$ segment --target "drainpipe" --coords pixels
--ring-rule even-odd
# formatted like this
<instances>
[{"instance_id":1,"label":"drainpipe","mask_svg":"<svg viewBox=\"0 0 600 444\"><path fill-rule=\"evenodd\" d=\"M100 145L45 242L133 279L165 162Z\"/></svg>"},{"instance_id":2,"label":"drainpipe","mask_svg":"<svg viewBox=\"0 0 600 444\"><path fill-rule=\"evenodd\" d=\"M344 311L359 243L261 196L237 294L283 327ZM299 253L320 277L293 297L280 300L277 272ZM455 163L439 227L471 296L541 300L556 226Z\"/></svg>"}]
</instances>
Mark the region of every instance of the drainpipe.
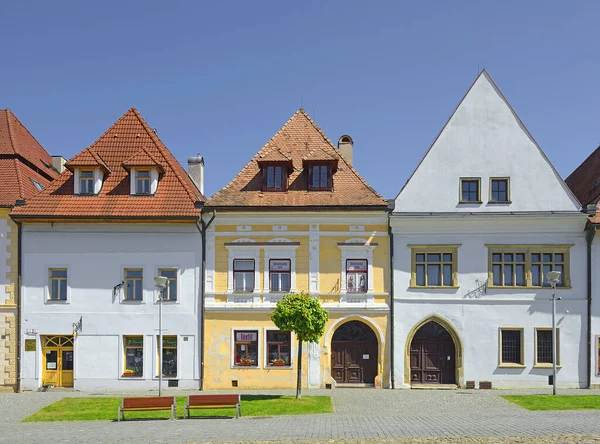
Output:
<instances>
[{"instance_id":1,"label":"drainpipe","mask_svg":"<svg viewBox=\"0 0 600 444\"><path fill-rule=\"evenodd\" d=\"M17 281L15 287L16 296L15 297L17 305L16 322L17 326L16 331L17 342L16 357L17 360L16 365L16 392L21 393L21 319L22 317L21 312L22 308L21 291L21 281L22 259L22 225L20 222L16 222L17 226L17 246L18 250L17 259Z\"/></svg>"},{"instance_id":2,"label":"drainpipe","mask_svg":"<svg viewBox=\"0 0 600 444\"><path fill-rule=\"evenodd\" d=\"M587 337L588 341L587 354L587 388L591 389L592 354L592 330L591 326L592 316L591 311L592 313L592 244L596 231L596 225L588 224L586 231L587 255Z\"/></svg>"},{"instance_id":3,"label":"drainpipe","mask_svg":"<svg viewBox=\"0 0 600 444\"><path fill-rule=\"evenodd\" d=\"M393 234L391 224L391 209L388 215L388 224L389 246L389 252L390 262L389 266L390 278L390 288L389 292L390 296L390 347L390 356L391 388L395 390L395 375L394 352L394 323L395 325L394 316L394 251Z\"/></svg>"},{"instance_id":4,"label":"drainpipe","mask_svg":"<svg viewBox=\"0 0 600 444\"><path fill-rule=\"evenodd\" d=\"M200 307L200 354L199 358L200 362L200 371L199 390L202 391L204 384L204 344L205 330L204 326L205 296L205 282L206 260L206 232L211 225L216 216L216 212L213 210L212 216L208 222L206 222L202 219L204 207L203 209L204 202L199 202L200 210L200 217L196 222L196 226L201 235L202 247L201 245L202 252L201 273L200 278L201 282Z\"/></svg>"}]
</instances>

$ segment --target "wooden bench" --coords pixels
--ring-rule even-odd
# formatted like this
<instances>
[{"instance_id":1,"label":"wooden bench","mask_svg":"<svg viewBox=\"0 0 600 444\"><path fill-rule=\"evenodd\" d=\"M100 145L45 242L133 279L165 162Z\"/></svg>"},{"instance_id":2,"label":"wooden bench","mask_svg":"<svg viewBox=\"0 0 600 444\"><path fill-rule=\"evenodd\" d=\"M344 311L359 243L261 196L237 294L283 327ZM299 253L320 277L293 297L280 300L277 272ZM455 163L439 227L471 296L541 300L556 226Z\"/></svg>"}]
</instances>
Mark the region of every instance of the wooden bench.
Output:
<instances>
[{"instance_id":1,"label":"wooden bench","mask_svg":"<svg viewBox=\"0 0 600 444\"><path fill-rule=\"evenodd\" d=\"M122 398L122 405L118 407L118 421L125 420L124 413L126 411L147 411L170 410L171 414L169 419L175 419L176 409L176 401L174 396L167 397L144 397Z\"/></svg>"},{"instance_id":2,"label":"wooden bench","mask_svg":"<svg viewBox=\"0 0 600 444\"><path fill-rule=\"evenodd\" d=\"M190 417L190 409L213 408L236 408L236 419L238 419L240 415L240 394L203 394L201 395L189 395L187 404L184 407L184 413L183 418Z\"/></svg>"}]
</instances>

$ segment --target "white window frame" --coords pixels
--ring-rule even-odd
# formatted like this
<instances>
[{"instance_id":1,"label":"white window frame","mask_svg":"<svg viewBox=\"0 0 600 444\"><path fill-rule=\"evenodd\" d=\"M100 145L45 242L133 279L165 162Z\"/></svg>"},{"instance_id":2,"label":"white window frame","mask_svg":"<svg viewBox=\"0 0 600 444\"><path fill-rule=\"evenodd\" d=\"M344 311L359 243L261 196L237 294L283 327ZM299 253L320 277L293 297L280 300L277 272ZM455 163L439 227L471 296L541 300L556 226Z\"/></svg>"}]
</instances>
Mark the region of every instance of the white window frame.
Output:
<instances>
[{"instance_id":1,"label":"white window frame","mask_svg":"<svg viewBox=\"0 0 600 444\"><path fill-rule=\"evenodd\" d=\"M259 275L260 255L260 246L256 245L226 245L228 252L228 272L227 303L260 303ZM254 260L254 288L252 292L238 292L234 291L234 284L233 267L235 259L250 259ZM255 242L248 239L241 239L233 242Z\"/></svg>"},{"instance_id":2,"label":"white window frame","mask_svg":"<svg viewBox=\"0 0 600 444\"><path fill-rule=\"evenodd\" d=\"M297 351L294 345L295 343L295 339L294 332L290 332L290 366L273 366L268 365L268 357L267 340L267 336L268 332L281 331L279 328L273 327L268 327L263 329L263 346L264 350L263 363L263 367L266 369L289 370L294 368L294 363L297 358Z\"/></svg>"},{"instance_id":3,"label":"white window frame","mask_svg":"<svg viewBox=\"0 0 600 444\"><path fill-rule=\"evenodd\" d=\"M157 168L151 167L142 167L138 169L133 167L130 170L130 195L149 196L154 196L157 190L158 182L158 172ZM149 194L144 193L142 194L137 193L137 170L149 171L150 175L149 179L150 183L149 189L151 190Z\"/></svg>"},{"instance_id":4,"label":"white window frame","mask_svg":"<svg viewBox=\"0 0 600 444\"><path fill-rule=\"evenodd\" d=\"M291 243L292 241L288 239L277 238L268 242L275 244L271 246L267 245L262 247L264 250L264 269L263 290L265 303L276 303L284 294L296 292L296 251L299 245L283 245L283 243ZM290 260L290 292L270 291L270 259L275 259Z\"/></svg>"},{"instance_id":5,"label":"white window frame","mask_svg":"<svg viewBox=\"0 0 600 444\"><path fill-rule=\"evenodd\" d=\"M341 250L341 259L340 268L341 272L340 289L340 303L365 302L369 304L374 303L373 266L373 252L377 245L368 245L367 240L359 238L345 240L344 244L338 246ZM367 260L367 292L347 292L347 280L346 265L348 260Z\"/></svg>"},{"instance_id":6,"label":"white window frame","mask_svg":"<svg viewBox=\"0 0 600 444\"><path fill-rule=\"evenodd\" d=\"M233 326L230 331L230 335L231 339L230 344L230 369L257 369L264 368L262 364L262 350L260 338L263 333L263 328L243 326ZM235 334L236 331L257 331L257 366L243 366L235 365L235 345L236 341Z\"/></svg>"}]
</instances>

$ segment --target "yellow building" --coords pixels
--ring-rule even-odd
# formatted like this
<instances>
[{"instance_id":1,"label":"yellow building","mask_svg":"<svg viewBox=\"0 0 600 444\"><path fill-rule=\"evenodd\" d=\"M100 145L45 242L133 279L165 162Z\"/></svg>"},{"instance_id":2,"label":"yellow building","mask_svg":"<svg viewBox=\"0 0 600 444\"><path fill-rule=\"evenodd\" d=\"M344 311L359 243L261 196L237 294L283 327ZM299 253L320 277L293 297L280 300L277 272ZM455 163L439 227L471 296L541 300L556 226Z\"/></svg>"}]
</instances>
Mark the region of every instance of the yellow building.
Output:
<instances>
[{"instance_id":1,"label":"yellow building","mask_svg":"<svg viewBox=\"0 0 600 444\"><path fill-rule=\"evenodd\" d=\"M18 391L18 346L19 328L18 324L19 250L19 228L9 217L12 208L38 192L58 175L52 165L53 160L10 110L0 110L0 391Z\"/></svg>"},{"instance_id":2,"label":"yellow building","mask_svg":"<svg viewBox=\"0 0 600 444\"><path fill-rule=\"evenodd\" d=\"M301 108L251 160L231 182L208 200L203 211L205 220L214 210L216 217L206 235L206 254L203 389L256 388L293 388L296 381L297 340L292 333L279 331L269 318L277 301L287 293L305 291L318 298L329 313L329 321L319 344L303 344L303 386L313 388L346 385L388 387L390 378L389 364L389 247L387 217L387 202L368 186L352 166L353 141L347 134L340 138L337 148Z\"/></svg>"}]
</instances>

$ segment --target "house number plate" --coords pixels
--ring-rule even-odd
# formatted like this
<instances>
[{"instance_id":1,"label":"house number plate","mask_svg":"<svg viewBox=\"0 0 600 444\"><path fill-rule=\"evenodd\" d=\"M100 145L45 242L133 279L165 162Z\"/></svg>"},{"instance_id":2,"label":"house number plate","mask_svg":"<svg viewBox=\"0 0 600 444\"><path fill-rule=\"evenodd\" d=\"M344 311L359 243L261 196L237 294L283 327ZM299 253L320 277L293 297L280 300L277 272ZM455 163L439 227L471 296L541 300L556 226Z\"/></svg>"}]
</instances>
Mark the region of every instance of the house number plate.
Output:
<instances>
[{"instance_id":1,"label":"house number plate","mask_svg":"<svg viewBox=\"0 0 600 444\"><path fill-rule=\"evenodd\" d=\"M362 357L363 360L367 360L370 359L370 355L368 354L363 354Z\"/></svg>"}]
</instances>

